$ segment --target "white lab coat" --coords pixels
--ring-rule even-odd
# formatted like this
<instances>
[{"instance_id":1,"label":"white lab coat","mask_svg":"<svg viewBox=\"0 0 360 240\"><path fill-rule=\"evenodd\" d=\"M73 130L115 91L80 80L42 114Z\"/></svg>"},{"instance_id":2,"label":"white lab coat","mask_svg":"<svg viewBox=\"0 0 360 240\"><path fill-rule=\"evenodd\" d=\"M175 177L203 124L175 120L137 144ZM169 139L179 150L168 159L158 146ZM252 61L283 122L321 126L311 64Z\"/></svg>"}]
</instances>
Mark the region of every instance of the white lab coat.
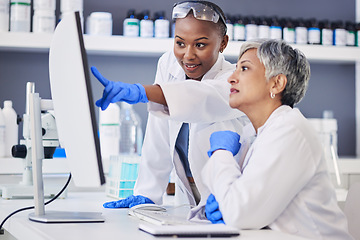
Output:
<instances>
[{"instance_id":1,"label":"white lab coat","mask_svg":"<svg viewBox=\"0 0 360 240\"><path fill-rule=\"evenodd\" d=\"M162 197L166 189L171 171L175 167L176 174L179 181L175 181L180 191L183 195L182 199L186 199L186 204L196 205L195 201L179 157L174 147L178 134L183 122L189 123L189 151L188 156L190 168L197 187L201 195L201 201L205 201L210 193L208 189L203 185L200 173L208 158L207 153L210 147L209 138L212 132L222 130L241 131L247 118L244 114L231 108L228 103L230 85L227 83L227 79L234 70L235 66L224 60L223 54L219 56L216 63L204 76L202 81L186 80L184 71L178 63L172 51L166 53L159 59L155 82L161 86L167 102L167 106L150 102L148 104L149 116L142 151L141 163L139 169L138 177L134 190L134 195L144 195L158 204L162 204Z\"/></svg>"},{"instance_id":2,"label":"white lab coat","mask_svg":"<svg viewBox=\"0 0 360 240\"><path fill-rule=\"evenodd\" d=\"M315 132L299 110L293 109L288 106L281 106L273 112L264 125L258 129L257 137L251 124L245 127L242 139L242 146L238 156L239 161L236 161L230 152L225 150L216 151L209 160L203 170L202 175L205 184L214 195L219 204L225 223L241 229L260 229L267 226L272 229L302 236L311 239L332 239L340 240L353 239L347 232L347 220L338 206L334 189L330 181L325 160L323 156L322 146Z\"/></svg>"}]
</instances>

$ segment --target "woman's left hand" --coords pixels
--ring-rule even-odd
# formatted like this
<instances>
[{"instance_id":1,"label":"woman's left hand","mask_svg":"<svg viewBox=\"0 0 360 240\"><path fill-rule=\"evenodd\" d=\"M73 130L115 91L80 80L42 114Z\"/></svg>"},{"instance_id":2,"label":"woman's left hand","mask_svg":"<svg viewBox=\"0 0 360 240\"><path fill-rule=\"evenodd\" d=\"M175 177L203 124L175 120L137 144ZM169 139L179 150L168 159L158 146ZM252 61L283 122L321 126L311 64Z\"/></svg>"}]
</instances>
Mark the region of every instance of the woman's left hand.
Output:
<instances>
[{"instance_id":1,"label":"woman's left hand","mask_svg":"<svg viewBox=\"0 0 360 240\"><path fill-rule=\"evenodd\" d=\"M206 217L214 224L225 224L223 220L222 214L219 208L218 202L216 200L214 195L212 194L210 194L208 198L206 203L205 208Z\"/></svg>"}]
</instances>

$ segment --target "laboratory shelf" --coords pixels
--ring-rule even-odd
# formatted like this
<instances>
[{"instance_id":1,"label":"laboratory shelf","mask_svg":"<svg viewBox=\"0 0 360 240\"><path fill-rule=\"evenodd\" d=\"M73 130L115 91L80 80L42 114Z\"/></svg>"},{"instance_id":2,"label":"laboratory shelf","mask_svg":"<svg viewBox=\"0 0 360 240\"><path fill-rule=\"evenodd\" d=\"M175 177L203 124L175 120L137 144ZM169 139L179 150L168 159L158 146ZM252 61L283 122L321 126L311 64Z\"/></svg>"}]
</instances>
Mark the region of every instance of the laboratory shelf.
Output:
<instances>
[{"instance_id":1,"label":"laboratory shelf","mask_svg":"<svg viewBox=\"0 0 360 240\"><path fill-rule=\"evenodd\" d=\"M133 56L159 56L166 51L172 48L173 44L173 39L169 38L165 39L147 38L132 38L115 35L113 36L90 36L85 34L84 37L85 46L88 54L97 55ZM35 33L10 33L0 33L0 51L42 52L48 52L53 34ZM336 63L340 62L347 63L354 63L360 61L360 47L308 45L298 45L294 44L293 47L298 48L305 54L310 61L323 62L332 62ZM243 42L234 41L230 41L224 52L225 56L233 59L237 59L240 47Z\"/></svg>"}]
</instances>

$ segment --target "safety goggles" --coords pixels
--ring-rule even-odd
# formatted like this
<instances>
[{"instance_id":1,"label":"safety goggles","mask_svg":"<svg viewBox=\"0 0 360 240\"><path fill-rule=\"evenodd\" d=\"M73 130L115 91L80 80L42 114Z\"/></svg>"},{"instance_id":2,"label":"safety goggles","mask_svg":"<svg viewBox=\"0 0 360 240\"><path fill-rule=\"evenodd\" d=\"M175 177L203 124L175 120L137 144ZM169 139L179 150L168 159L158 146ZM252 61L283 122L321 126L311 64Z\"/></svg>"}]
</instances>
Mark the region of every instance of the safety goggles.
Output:
<instances>
[{"instance_id":1,"label":"safety goggles","mask_svg":"<svg viewBox=\"0 0 360 240\"><path fill-rule=\"evenodd\" d=\"M193 14L195 18L199 20L211 21L215 23L217 23L220 18L222 22L226 25L225 19L223 17L217 10L206 4L206 2L198 1L183 1L185 2L176 3L173 8L172 17L172 19L182 18L186 17L190 10L193 10Z\"/></svg>"}]
</instances>

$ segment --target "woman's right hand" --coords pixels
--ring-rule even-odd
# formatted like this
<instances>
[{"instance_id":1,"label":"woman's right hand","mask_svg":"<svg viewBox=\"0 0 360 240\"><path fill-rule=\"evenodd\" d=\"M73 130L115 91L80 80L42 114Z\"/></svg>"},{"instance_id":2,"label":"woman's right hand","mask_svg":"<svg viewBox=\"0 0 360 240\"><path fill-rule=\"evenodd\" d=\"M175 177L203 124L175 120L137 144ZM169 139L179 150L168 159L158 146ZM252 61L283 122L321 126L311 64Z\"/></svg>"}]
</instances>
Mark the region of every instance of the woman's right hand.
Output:
<instances>
[{"instance_id":1,"label":"woman's right hand","mask_svg":"<svg viewBox=\"0 0 360 240\"><path fill-rule=\"evenodd\" d=\"M123 101L131 104L135 104L140 102L147 103L148 100L145 89L141 84L130 84L121 82L117 82L111 81L103 77L95 67L90 67L93 74L105 88L104 89L102 98L96 101L96 106L101 107L102 110L104 110L108 107L110 103L114 103L119 101Z\"/></svg>"},{"instance_id":2,"label":"woman's right hand","mask_svg":"<svg viewBox=\"0 0 360 240\"><path fill-rule=\"evenodd\" d=\"M138 195L136 196L132 195L128 197L127 198L116 201L108 202L104 203L103 206L105 208L130 208L137 205L142 204L150 203L154 204L154 202L148 198L140 195Z\"/></svg>"},{"instance_id":3,"label":"woman's right hand","mask_svg":"<svg viewBox=\"0 0 360 240\"><path fill-rule=\"evenodd\" d=\"M226 150L232 152L233 156L237 154L240 149L241 145L240 140L240 136L238 133L231 131L219 131L211 134L210 139L210 144L211 148L208 152L208 156L211 157L211 155L217 150L221 150L219 149Z\"/></svg>"}]
</instances>

